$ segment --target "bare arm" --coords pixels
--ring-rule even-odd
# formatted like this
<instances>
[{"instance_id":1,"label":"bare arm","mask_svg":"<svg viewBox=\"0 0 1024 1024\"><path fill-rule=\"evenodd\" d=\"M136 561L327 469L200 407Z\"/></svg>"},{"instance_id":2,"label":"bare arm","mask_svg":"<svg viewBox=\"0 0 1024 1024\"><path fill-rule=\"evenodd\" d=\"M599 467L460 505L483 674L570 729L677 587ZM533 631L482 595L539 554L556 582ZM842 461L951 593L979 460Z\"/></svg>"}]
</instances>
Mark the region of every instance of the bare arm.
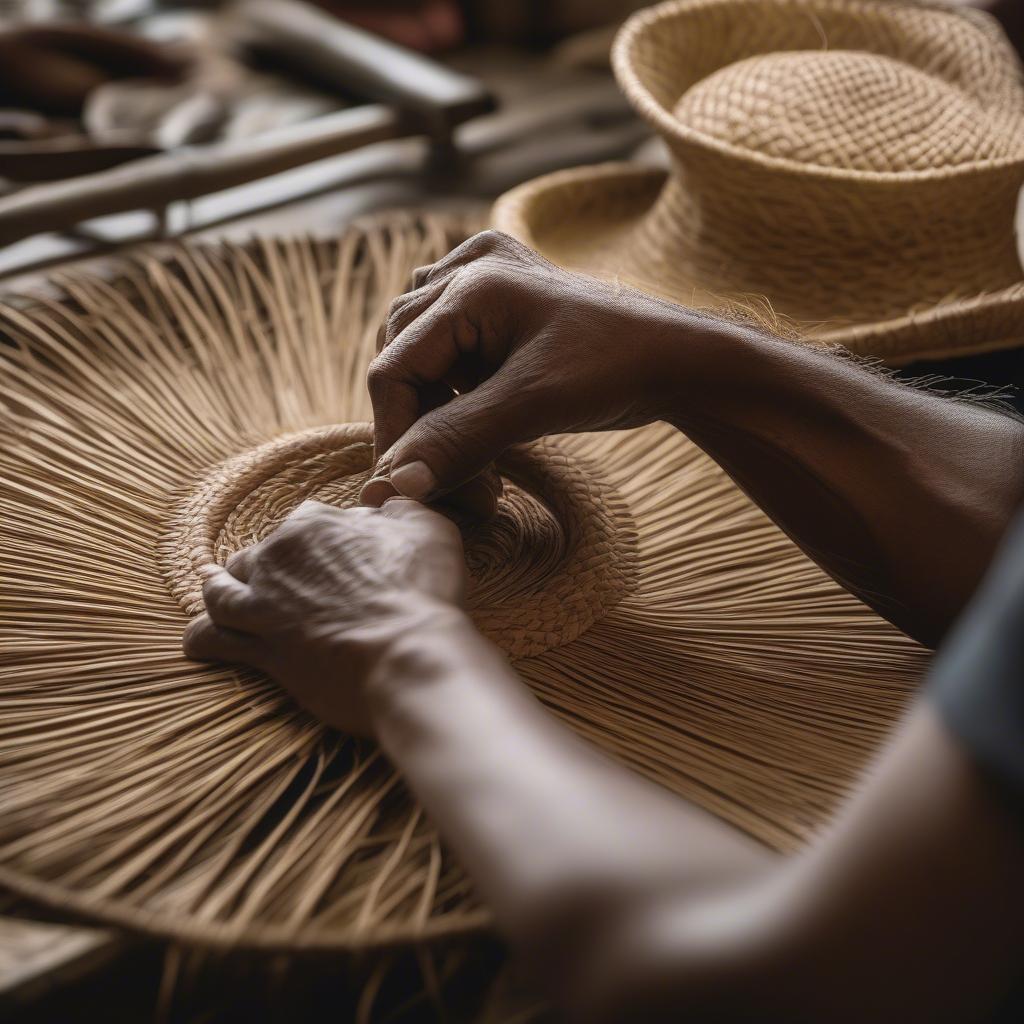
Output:
<instances>
[{"instance_id":1,"label":"bare arm","mask_svg":"<svg viewBox=\"0 0 1024 1024\"><path fill-rule=\"evenodd\" d=\"M916 709L835 827L805 854L777 858L728 826L602 756L546 714L494 647L478 634L458 606L462 565L457 531L440 515L410 501L388 501L383 508L340 511L311 503L272 537L211 572L204 592L210 616L196 620L185 641L189 654L247 662L274 675L303 704L336 727L374 731L470 873L510 942L568 1014L585 1021L718 1020L963 1023L981 1018L1017 970L1024 929L1024 826L924 703ZM1020 621L1012 619L1002 634L1017 655Z\"/></svg>"},{"instance_id":2,"label":"bare arm","mask_svg":"<svg viewBox=\"0 0 1024 1024\"><path fill-rule=\"evenodd\" d=\"M808 554L847 587L908 633L931 645L941 638L974 589L1013 511L1024 496L1024 426L1011 417L902 386L854 362L559 270L506 236L487 231L419 275L416 290L396 302L369 379L376 417L378 452L389 451L390 478L371 482L363 500L377 505L395 491L426 501L466 484L511 444L549 433L637 426L660 418L674 423L713 456ZM433 409L444 388L451 400Z\"/></svg>"},{"instance_id":3,"label":"bare arm","mask_svg":"<svg viewBox=\"0 0 1024 1024\"><path fill-rule=\"evenodd\" d=\"M1024 907L1024 830L926 705L917 708L836 826L814 848L792 859L777 858L710 816L611 763L550 720L479 638L449 644L435 636L436 643L408 642L375 675L375 719L383 743L470 872L505 934L565 1011L584 1021L715 1021L966 1022L982 1019L1019 969Z\"/></svg>"},{"instance_id":4,"label":"bare arm","mask_svg":"<svg viewBox=\"0 0 1024 1024\"><path fill-rule=\"evenodd\" d=\"M1024 902L1020 882L1024 837L1020 821L997 797L990 784L926 705L917 708L868 777L863 790L824 838L807 852L771 867L749 883L705 895L682 887L606 928L604 949L579 966L580 987L569 998L583 1020L674 1021L684 1014L717 1021L951 1022L985 1021L1019 974Z\"/></svg>"},{"instance_id":5,"label":"bare arm","mask_svg":"<svg viewBox=\"0 0 1024 1024\"><path fill-rule=\"evenodd\" d=\"M699 372L705 386L687 388L682 379L692 374L700 342L685 342L685 327L678 327L676 350L687 354L673 360L680 382L667 417L707 451L796 543L844 586L912 636L935 647L976 588L1024 492L1024 425L1008 414L908 387L844 358L794 344L773 341L731 325L709 325L703 343L709 348Z\"/></svg>"}]
</instances>

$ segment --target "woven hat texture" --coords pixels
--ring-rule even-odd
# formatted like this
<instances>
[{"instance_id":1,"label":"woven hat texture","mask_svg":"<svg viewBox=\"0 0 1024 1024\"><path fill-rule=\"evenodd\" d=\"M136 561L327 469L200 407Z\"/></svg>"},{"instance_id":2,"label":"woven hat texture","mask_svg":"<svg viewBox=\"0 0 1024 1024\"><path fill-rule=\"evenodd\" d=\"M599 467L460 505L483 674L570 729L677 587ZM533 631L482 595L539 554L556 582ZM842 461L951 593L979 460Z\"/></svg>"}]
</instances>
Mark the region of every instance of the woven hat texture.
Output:
<instances>
[{"instance_id":1,"label":"woven hat texture","mask_svg":"<svg viewBox=\"0 0 1024 1024\"><path fill-rule=\"evenodd\" d=\"M621 30L612 53L616 75L627 97L663 138L673 158L670 173L622 163L562 171L522 185L498 200L493 222L560 265L701 307L768 306L804 336L896 363L1020 344L1024 339L1024 284L1014 231L1016 203L1024 177L1024 95L1017 58L994 21L982 14L931 4L873 0L673 0L635 15Z\"/></svg>"},{"instance_id":2,"label":"woven hat texture","mask_svg":"<svg viewBox=\"0 0 1024 1024\"><path fill-rule=\"evenodd\" d=\"M466 934L489 923L465 875L374 745L335 734L299 711L271 681L231 666L190 663L180 652L181 631L202 605L197 566L258 541L307 497L350 506L373 465L365 379L380 318L418 266L437 259L472 229L464 218L395 216L355 228L338 241L265 241L252 248L183 248L171 258L139 259L114 280L67 275L62 299L0 308L0 424L8 441L0 457L0 884L62 910L199 945L292 950L359 949ZM507 483L498 516L467 530L471 615L543 701L582 735L641 772L781 850L800 845L831 813L914 689L926 653L828 579L688 440L662 423L635 431L554 437L512 451L498 466Z\"/></svg>"}]
</instances>

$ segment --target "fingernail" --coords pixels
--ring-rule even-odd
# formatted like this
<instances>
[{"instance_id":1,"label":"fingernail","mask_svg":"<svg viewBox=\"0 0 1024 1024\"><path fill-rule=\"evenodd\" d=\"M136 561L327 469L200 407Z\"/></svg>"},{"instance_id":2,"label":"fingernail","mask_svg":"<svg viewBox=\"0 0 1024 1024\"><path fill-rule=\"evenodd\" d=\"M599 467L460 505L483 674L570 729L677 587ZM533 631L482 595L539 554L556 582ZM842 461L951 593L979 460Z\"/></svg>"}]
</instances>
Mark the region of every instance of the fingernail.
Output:
<instances>
[{"instance_id":1,"label":"fingernail","mask_svg":"<svg viewBox=\"0 0 1024 1024\"><path fill-rule=\"evenodd\" d=\"M395 496L395 489L387 478L375 477L365 483L360 493L359 500L362 505L372 507L379 507L389 498Z\"/></svg>"},{"instance_id":2,"label":"fingernail","mask_svg":"<svg viewBox=\"0 0 1024 1024\"><path fill-rule=\"evenodd\" d=\"M375 465L378 465L389 462L397 444L396 442L375 458Z\"/></svg>"},{"instance_id":3,"label":"fingernail","mask_svg":"<svg viewBox=\"0 0 1024 1024\"><path fill-rule=\"evenodd\" d=\"M437 489L437 479L426 463L418 460L391 470L390 481L393 487L403 496L420 500L425 499Z\"/></svg>"}]
</instances>

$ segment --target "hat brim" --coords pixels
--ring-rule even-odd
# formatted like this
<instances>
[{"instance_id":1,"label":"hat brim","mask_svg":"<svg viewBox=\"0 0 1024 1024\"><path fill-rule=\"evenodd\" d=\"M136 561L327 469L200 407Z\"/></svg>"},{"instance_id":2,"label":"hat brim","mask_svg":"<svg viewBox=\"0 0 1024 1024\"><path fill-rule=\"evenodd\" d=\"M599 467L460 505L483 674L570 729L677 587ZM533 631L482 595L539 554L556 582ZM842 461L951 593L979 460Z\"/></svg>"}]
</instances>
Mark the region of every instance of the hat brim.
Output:
<instances>
[{"instance_id":1,"label":"hat brim","mask_svg":"<svg viewBox=\"0 0 1024 1024\"><path fill-rule=\"evenodd\" d=\"M1018 346L1024 343L1024 277L1012 286L923 306L908 305L904 313L888 318L809 323L787 318L786 310L778 308L771 295L717 293L686 271L685 265L652 243L650 223L668 176L664 170L635 163L613 162L559 171L522 184L499 198L492 209L491 226L512 235L559 267L636 289L685 306L732 313L745 312L806 341L824 345L841 345L859 355L875 357L894 367L919 360L962 356Z\"/></svg>"}]
</instances>

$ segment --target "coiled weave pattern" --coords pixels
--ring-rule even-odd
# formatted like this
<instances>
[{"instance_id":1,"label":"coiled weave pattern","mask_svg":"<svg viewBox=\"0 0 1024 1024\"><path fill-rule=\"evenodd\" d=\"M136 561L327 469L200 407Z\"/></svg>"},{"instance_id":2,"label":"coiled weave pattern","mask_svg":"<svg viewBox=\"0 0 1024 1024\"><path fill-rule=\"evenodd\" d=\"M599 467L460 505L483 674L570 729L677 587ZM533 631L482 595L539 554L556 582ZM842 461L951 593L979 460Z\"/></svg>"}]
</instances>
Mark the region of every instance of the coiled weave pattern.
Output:
<instances>
[{"instance_id":1,"label":"coiled weave pattern","mask_svg":"<svg viewBox=\"0 0 1024 1024\"><path fill-rule=\"evenodd\" d=\"M467 603L480 629L514 658L530 656L574 640L634 586L636 574L636 532L627 506L601 479L599 466L567 458L557 445L542 441L508 454L500 464L506 488L495 519L465 531L471 583ZM357 423L315 429L262 445L215 468L172 516L162 543L168 588L190 616L202 610L202 565L216 559L222 565L232 553L263 539L304 500L313 499L344 507L354 505L373 468L371 424Z\"/></svg>"}]
</instances>

